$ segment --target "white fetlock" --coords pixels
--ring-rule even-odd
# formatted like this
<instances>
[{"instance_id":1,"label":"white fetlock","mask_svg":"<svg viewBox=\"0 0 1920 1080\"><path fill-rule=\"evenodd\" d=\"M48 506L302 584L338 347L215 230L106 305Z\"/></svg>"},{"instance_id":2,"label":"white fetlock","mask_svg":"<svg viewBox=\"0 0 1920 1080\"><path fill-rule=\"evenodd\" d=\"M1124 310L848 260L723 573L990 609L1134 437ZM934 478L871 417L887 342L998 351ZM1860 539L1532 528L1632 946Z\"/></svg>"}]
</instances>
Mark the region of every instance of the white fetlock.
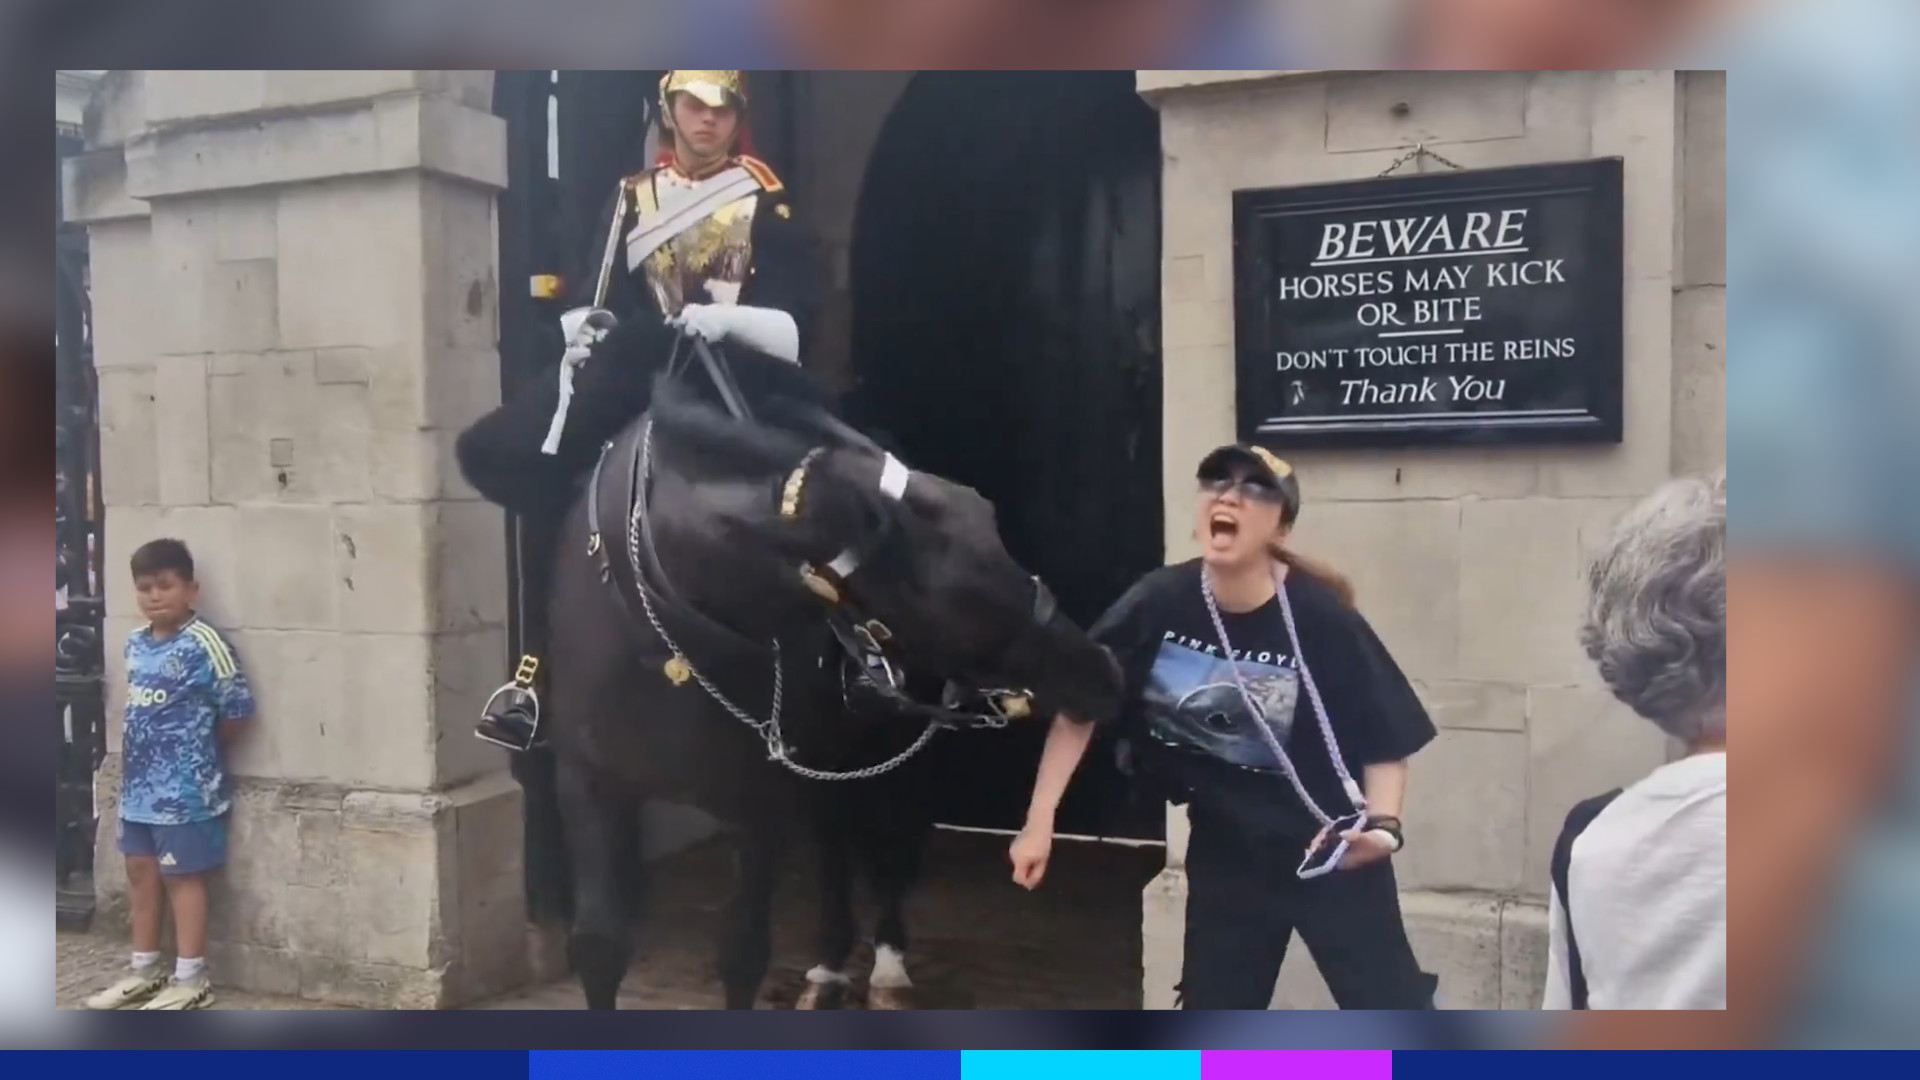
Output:
<instances>
[{"instance_id":1,"label":"white fetlock","mask_svg":"<svg viewBox=\"0 0 1920 1080\"><path fill-rule=\"evenodd\" d=\"M911 989L913 984L906 967L904 953L891 946L881 945L876 947L874 966L869 981L872 987L887 989Z\"/></svg>"},{"instance_id":2,"label":"white fetlock","mask_svg":"<svg viewBox=\"0 0 1920 1080\"><path fill-rule=\"evenodd\" d=\"M841 1008L851 993L851 978L845 974L822 965L817 965L806 973L806 986L795 1001L794 1009L805 1011L835 1010Z\"/></svg>"}]
</instances>

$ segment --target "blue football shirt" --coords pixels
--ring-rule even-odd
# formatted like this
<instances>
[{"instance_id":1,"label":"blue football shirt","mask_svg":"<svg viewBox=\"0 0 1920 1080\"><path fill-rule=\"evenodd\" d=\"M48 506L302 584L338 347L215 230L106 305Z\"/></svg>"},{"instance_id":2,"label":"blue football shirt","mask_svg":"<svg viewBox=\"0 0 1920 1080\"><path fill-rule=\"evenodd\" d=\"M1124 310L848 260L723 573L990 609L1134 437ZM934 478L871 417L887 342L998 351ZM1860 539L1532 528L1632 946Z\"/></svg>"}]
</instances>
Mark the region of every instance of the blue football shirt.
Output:
<instances>
[{"instance_id":1,"label":"blue football shirt","mask_svg":"<svg viewBox=\"0 0 1920 1080\"><path fill-rule=\"evenodd\" d=\"M255 711L250 689L231 648L214 628L195 616L168 638L158 639L147 626L133 632L125 647L128 682L123 738L121 819L136 823L174 825L209 820L226 813L232 800L215 729L221 721L249 718Z\"/></svg>"}]
</instances>

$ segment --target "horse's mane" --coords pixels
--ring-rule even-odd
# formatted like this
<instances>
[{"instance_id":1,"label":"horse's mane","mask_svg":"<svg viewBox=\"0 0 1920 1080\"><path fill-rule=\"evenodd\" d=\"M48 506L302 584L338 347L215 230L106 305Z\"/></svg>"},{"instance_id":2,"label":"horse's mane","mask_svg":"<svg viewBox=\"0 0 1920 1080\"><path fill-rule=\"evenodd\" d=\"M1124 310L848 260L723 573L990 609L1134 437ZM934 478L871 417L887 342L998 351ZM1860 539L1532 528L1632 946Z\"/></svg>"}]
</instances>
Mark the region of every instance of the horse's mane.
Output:
<instances>
[{"instance_id":1,"label":"horse's mane","mask_svg":"<svg viewBox=\"0 0 1920 1080\"><path fill-rule=\"evenodd\" d=\"M697 464L702 472L724 475L761 475L791 468L813 446L815 441L769 418L769 422L745 422L734 419L683 382L683 378L702 378L696 371L681 379L662 375L655 380L650 407L657 443L664 440L674 458ZM749 393L751 407L777 409L779 402L763 395Z\"/></svg>"}]
</instances>

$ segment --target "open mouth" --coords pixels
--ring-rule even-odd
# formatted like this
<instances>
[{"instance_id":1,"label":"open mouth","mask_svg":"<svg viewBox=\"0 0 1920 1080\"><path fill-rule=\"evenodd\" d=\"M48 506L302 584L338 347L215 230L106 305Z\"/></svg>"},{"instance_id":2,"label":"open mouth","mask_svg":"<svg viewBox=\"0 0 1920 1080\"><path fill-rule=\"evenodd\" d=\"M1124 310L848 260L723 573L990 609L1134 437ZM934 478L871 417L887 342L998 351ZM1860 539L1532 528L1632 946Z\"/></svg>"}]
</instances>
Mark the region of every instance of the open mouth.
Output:
<instances>
[{"instance_id":1,"label":"open mouth","mask_svg":"<svg viewBox=\"0 0 1920 1080\"><path fill-rule=\"evenodd\" d=\"M1216 513L1210 517L1208 524L1209 540L1215 543L1230 543L1238 537L1239 523L1233 516L1223 513Z\"/></svg>"}]
</instances>

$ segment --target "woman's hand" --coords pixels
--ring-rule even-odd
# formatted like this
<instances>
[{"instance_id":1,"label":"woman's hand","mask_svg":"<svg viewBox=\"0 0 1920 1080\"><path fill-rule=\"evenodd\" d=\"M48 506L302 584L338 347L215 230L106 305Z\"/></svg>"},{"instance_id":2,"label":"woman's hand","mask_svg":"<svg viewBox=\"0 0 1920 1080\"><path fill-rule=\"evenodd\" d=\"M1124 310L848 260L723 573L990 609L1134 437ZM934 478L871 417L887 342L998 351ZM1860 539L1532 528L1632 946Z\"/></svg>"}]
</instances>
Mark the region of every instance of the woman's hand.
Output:
<instances>
[{"instance_id":1,"label":"woman's hand","mask_svg":"<svg viewBox=\"0 0 1920 1080\"><path fill-rule=\"evenodd\" d=\"M1052 721L1042 753L1026 820L1020 833L1009 847L1014 882L1028 889L1036 888L1044 877L1051 848L1055 812L1074 770L1083 756L1092 737L1093 725L1076 721L1062 712Z\"/></svg>"},{"instance_id":2,"label":"woman's hand","mask_svg":"<svg viewBox=\"0 0 1920 1080\"><path fill-rule=\"evenodd\" d=\"M1396 849L1391 839L1382 832L1374 831L1363 831L1364 826L1340 834L1349 846L1339 862L1339 870L1357 869L1391 856ZM1308 847L1309 852L1318 848L1325 839L1331 826L1324 826Z\"/></svg>"},{"instance_id":3,"label":"woman's hand","mask_svg":"<svg viewBox=\"0 0 1920 1080\"><path fill-rule=\"evenodd\" d=\"M1044 878L1050 855L1052 839L1051 829L1025 828L1018 834L1010 846L1009 856L1013 869L1012 878L1015 883L1029 890L1036 888Z\"/></svg>"}]
</instances>

